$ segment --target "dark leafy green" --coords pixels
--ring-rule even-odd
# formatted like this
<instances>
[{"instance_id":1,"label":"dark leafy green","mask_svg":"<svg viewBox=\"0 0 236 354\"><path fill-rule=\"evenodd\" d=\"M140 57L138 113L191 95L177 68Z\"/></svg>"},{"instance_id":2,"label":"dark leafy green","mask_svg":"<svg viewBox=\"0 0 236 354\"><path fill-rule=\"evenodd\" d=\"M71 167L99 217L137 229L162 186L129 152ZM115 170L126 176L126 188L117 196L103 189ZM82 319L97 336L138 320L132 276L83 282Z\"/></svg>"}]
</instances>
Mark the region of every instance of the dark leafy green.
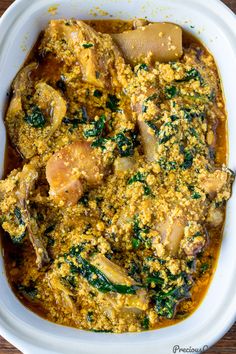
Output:
<instances>
[{"instance_id":1,"label":"dark leafy green","mask_svg":"<svg viewBox=\"0 0 236 354\"><path fill-rule=\"evenodd\" d=\"M93 322L94 320L93 316L93 314L94 316L93 311L88 311L87 316L87 321L89 322Z\"/></svg>"},{"instance_id":2,"label":"dark leafy green","mask_svg":"<svg viewBox=\"0 0 236 354\"><path fill-rule=\"evenodd\" d=\"M22 243L26 236L26 229L19 235L11 235L12 242L17 245L22 244ZM15 206L14 213L17 222L19 225L20 226L24 226L25 224L24 220L23 220L21 212L19 208Z\"/></svg>"},{"instance_id":3,"label":"dark leafy green","mask_svg":"<svg viewBox=\"0 0 236 354\"><path fill-rule=\"evenodd\" d=\"M172 122L173 122L179 119L180 118L176 115L171 115L170 118Z\"/></svg>"},{"instance_id":4,"label":"dark leafy green","mask_svg":"<svg viewBox=\"0 0 236 354\"><path fill-rule=\"evenodd\" d=\"M83 46L83 47L87 49L88 48L90 48L94 46L94 44L90 43L85 43L81 45Z\"/></svg>"},{"instance_id":5,"label":"dark leafy green","mask_svg":"<svg viewBox=\"0 0 236 354\"><path fill-rule=\"evenodd\" d=\"M139 172L136 174L128 180L128 185L130 185L136 182L139 182L143 184L144 194L145 195L149 195L151 194L151 190L147 183L145 177L146 179L146 175L145 175L140 172Z\"/></svg>"},{"instance_id":6,"label":"dark leafy green","mask_svg":"<svg viewBox=\"0 0 236 354\"><path fill-rule=\"evenodd\" d=\"M28 286L23 285L21 284L17 286L17 287L20 292L21 293L26 297L31 299L35 299L36 295L37 297L38 292L34 282L32 281L31 281Z\"/></svg>"},{"instance_id":7,"label":"dark leafy green","mask_svg":"<svg viewBox=\"0 0 236 354\"><path fill-rule=\"evenodd\" d=\"M167 86L165 89L165 94L168 99L170 99L176 96L177 94L177 88L174 86Z\"/></svg>"},{"instance_id":8,"label":"dark leafy green","mask_svg":"<svg viewBox=\"0 0 236 354\"><path fill-rule=\"evenodd\" d=\"M95 91L94 89L94 94L93 92L94 97L98 98L102 97L103 93L101 91L96 89Z\"/></svg>"},{"instance_id":9,"label":"dark leafy green","mask_svg":"<svg viewBox=\"0 0 236 354\"><path fill-rule=\"evenodd\" d=\"M145 63L141 63L143 64L140 64L137 71L142 70L148 71L149 70L147 65Z\"/></svg>"},{"instance_id":10,"label":"dark leafy green","mask_svg":"<svg viewBox=\"0 0 236 354\"><path fill-rule=\"evenodd\" d=\"M202 120L202 121L204 120L206 116L205 112L196 112L196 110L192 108L182 108L182 110L184 113L184 117L188 122L192 122L194 118L198 118Z\"/></svg>"},{"instance_id":11,"label":"dark leafy green","mask_svg":"<svg viewBox=\"0 0 236 354\"><path fill-rule=\"evenodd\" d=\"M25 225L25 223L22 217L22 215L20 209L17 207L15 207L14 212L14 214L20 226L21 225Z\"/></svg>"},{"instance_id":12,"label":"dark leafy green","mask_svg":"<svg viewBox=\"0 0 236 354\"><path fill-rule=\"evenodd\" d=\"M164 281L160 276L159 272L154 272L150 274L149 274L145 281L147 285L152 284L161 285L165 282Z\"/></svg>"},{"instance_id":13,"label":"dark leafy green","mask_svg":"<svg viewBox=\"0 0 236 354\"><path fill-rule=\"evenodd\" d=\"M192 199L200 199L201 198L201 194L197 193L199 192L194 192L191 196Z\"/></svg>"},{"instance_id":14,"label":"dark leafy green","mask_svg":"<svg viewBox=\"0 0 236 354\"><path fill-rule=\"evenodd\" d=\"M193 156L192 152L188 150L184 150L184 161L182 165L181 166L182 169L185 170L189 168L191 168L191 167L193 163Z\"/></svg>"},{"instance_id":15,"label":"dark leafy green","mask_svg":"<svg viewBox=\"0 0 236 354\"><path fill-rule=\"evenodd\" d=\"M119 111L119 102L120 100L114 95L109 94L108 97L108 99L106 103L106 107L110 109L112 112L116 112Z\"/></svg>"},{"instance_id":16,"label":"dark leafy green","mask_svg":"<svg viewBox=\"0 0 236 354\"><path fill-rule=\"evenodd\" d=\"M207 263L203 263L200 268L200 273L203 274L209 269L209 264Z\"/></svg>"},{"instance_id":17,"label":"dark leafy green","mask_svg":"<svg viewBox=\"0 0 236 354\"><path fill-rule=\"evenodd\" d=\"M132 245L134 249L138 249L139 248L141 244L148 245L147 242L143 236L144 236L149 233L150 229L148 226L140 227L140 222L137 215L134 217L133 228L132 243Z\"/></svg>"},{"instance_id":18,"label":"dark leafy green","mask_svg":"<svg viewBox=\"0 0 236 354\"><path fill-rule=\"evenodd\" d=\"M42 128L44 127L46 123L46 119L43 114L39 107L35 105L31 107L31 112L25 116L24 120L31 126L35 128Z\"/></svg>"},{"instance_id":19,"label":"dark leafy green","mask_svg":"<svg viewBox=\"0 0 236 354\"><path fill-rule=\"evenodd\" d=\"M148 316L144 316L142 320L141 321L141 326L143 330L148 330L150 325L150 321Z\"/></svg>"},{"instance_id":20,"label":"dark leafy green","mask_svg":"<svg viewBox=\"0 0 236 354\"><path fill-rule=\"evenodd\" d=\"M56 87L62 91L64 93L65 93L67 89L65 79L66 78L62 75L58 81L56 83Z\"/></svg>"},{"instance_id":21,"label":"dark leafy green","mask_svg":"<svg viewBox=\"0 0 236 354\"><path fill-rule=\"evenodd\" d=\"M157 93L153 93L153 94L146 98L143 103L142 108L142 113L146 113L147 111L148 105L147 107L148 102L155 100L158 96Z\"/></svg>"},{"instance_id":22,"label":"dark leafy green","mask_svg":"<svg viewBox=\"0 0 236 354\"><path fill-rule=\"evenodd\" d=\"M92 142L91 146L95 148L99 148L98 147L102 149L103 150L107 149L106 148L106 146L105 145L108 140L109 139L105 138L99 137L99 138Z\"/></svg>"},{"instance_id":23,"label":"dark leafy green","mask_svg":"<svg viewBox=\"0 0 236 354\"><path fill-rule=\"evenodd\" d=\"M116 142L117 144L119 154L121 157L125 157L132 156L134 152L134 143L132 137L128 137L124 134L126 133L118 133L112 140Z\"/></svg>"},{"instance_id":24,"label":"dark leafy green","mask_svg":"<svg viewBox=\"0 0 236 354\"><path fill-rule=\"evenodd\" d=\"M13 235L13 236L11 235L12 242L16 245L18 245L22 244L27 234L25 229L25 231L23 233L17 236Z\"/></svg>"},{"instance_id":25,"label":"dark leafy green","mask_svg":"<svg viewBox=\"0 0 236 354\"><path fill-rule=\"evenodd\" d=\"M184 299L189 297L189 292L190 286L188 283L188 278L184 276L183 278L184 282L182 286L173 287L173 288L167 291L167 292L162 290L157 293L154 297L155 301L155 307L158 314L169 319L173 318L175 313L176 307L180 300Z\"/></svg>"},{"instance_id":26,"label":"dark leafy green","mask_svg":"<svg viewBox=\"0 0 236 354\"><path fill-rule=\"evenodd\" d=\"M175 80L178 82L187 82L191 80L198 80L202 86L203 82L204 84L204 81L200 73L197 69L193 68L191 69L190 70L186 72L186 74L184 78L180 80Z\"/></svg>"},{"instance_id":27,"label":"dark leafy green","mask_svg":"<svg viewBox=\"0 0 236 354\"><path fill-rule=\"evenodd\" d=\"M62 283L63 283L68 287L74 289L77 287L77 281L75 276L73 275L68 275L66 276L61 278Z\"/></svg>"},{"instance_id":28,"label":"dark leafy green","mask_svg":"<svg viewBox=\"0 0 236 354\"><path fill-rule=\"evenodd\" d=\"M55 225L50 225L45 231L44 233L47 238L47 245L51 247L54 246L55 242L54 238L50 235L55 229Z\"/></svg>"},{"instance_id":29,"label":"dark leafy green","mask_svg":"<svg viewBox=\"0 0 236 354\"><path fill-rule=\"evenodd\" d=\"M94 127L92 129L84 131L84 135L86 138L91 137L97 137L101 135L105 127L106 118L105 115L103 115L96 121L95 121L92 123Z\"/></svg>"},{"instance_id":30,"label":"dark leafy green","mask_svg":"<svg viewBox=\"0 0 236 354\"><path fill-rule=\"evenodd\" d=\"M89 193L87 192L85 192L83 196L79 199L79 203L86 207L88 206L89 198Z\"/></svg>"},{"instance_id":31,"label":"dark leafy green","mask_svg":"<svg viewBox=\"0 0 236 354\"><path fill-rule=\"evenodd\" d=\"M153 121L146 121L146 123L154 132L157 137L159 133L159 129Z\"/></svg>"},{"instance_id":32,"label":"dark leafy green","mask_svg":"<svg viewBox=\"0 0 236 354\"><path fill-rule=\"evenodd\" d=\"M70 256L74 256L76 261L78 265L77 267L73 262L69 261L67 262L70 264L71 272L74 273L78 273L86 279L89 283L89 284L93 286L98 290L104 293L110 292L114 292L122 294L135 294L138 287L133 285L131 286L115 284L106 277L104 273L99 270L98 268L91 264L85 259L80 255L81 247L73 247L70 251ZM65 257L67 261L67 257L65 256Z\"/></svg>"},{"instance_id":33,"label":"dark leafy green","mask_svg":"<svg viewBox=\"0 0 236 354\"><path fill-rule=\"evenodd\" d=\"M62 122L67 125L72 125L73 129L78 128L79 124L84 124L88 123L89 119L87 112L85 107L82 107L75 115L73 118L65 117L63 118Z\"/></svg>"},{"instance_id":34,"label":"dark leafy green","mask_svg":"<svg viewBox=\"0 0 236 354\"><path fill-rule=\"evenodd\" d=\"M162 169L168 171L176 170L178 166L176 161L169 161L164 158L160 158L158 161L159 164Z\"/></svg>"}]
</instances>

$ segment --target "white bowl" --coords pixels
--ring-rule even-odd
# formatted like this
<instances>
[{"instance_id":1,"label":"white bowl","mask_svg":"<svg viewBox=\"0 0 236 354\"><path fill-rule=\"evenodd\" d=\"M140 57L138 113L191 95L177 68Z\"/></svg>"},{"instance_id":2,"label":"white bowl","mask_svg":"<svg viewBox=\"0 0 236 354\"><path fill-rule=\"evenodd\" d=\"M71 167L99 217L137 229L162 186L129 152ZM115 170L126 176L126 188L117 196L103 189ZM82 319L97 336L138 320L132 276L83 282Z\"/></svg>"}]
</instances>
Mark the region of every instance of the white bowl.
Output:
<instances>
[{"instance_id":1,"label":"white bowl","mask_svg":"<svg viewBox=\"0 0 236 354\"><path fill-rule=\"evenodd\" d=\"M230 156L229 157L229 167L236 171L236 106L235 102L236 64L236 19L234 14L218 0L85 0L16 0L3 16L0 22L0 141L0 174L3 168L5 141L5 131L3 121L8 89L11 83L41 31L51 18L67 18L92 19L97 12L97 18L116 18L127 19L147 16L148 20L176 22L199 37L207 46L213 54L219 67L224 89L228 114ZM227 206L227 217L223 241L217 269L212 282L203 302L194 314L180 323L173 326L147 332L123 334L102 334L82 331L57 325L44 320L24 307L16 298L9 287L6 277L2 257L0 257L0 334L25 353L41 354L52 353L111 354L128 353L168 354L174 352L179 353L181 348L186 348L189 352L204 350L223 336L236 319L236 259L235 255L236 245L236 218L234 214L236 207L236 193L235 185L233 195ZM51 6L55 6L55 11L48 11Z\"/></svg>"}]
</instances>

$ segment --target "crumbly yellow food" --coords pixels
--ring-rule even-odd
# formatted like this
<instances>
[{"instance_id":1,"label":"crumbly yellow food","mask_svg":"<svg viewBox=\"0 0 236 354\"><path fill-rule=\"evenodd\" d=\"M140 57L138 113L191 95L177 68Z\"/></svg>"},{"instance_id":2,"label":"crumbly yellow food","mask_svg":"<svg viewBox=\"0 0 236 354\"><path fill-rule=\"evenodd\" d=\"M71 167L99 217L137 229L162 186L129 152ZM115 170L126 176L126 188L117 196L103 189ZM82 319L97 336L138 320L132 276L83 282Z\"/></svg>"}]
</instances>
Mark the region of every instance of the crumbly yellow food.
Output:
<instances>
[{"instance_id":1,"label":"crumbly yellow food","mask_svg":"<svg viewBox=\"0 0 236 354\"><path fill-rule=\"evenodd\" d=\"M13 170L0 184L0 213L5 242L6 264L9 279L16 294L28 306L51 321L87 330L111 332L139 331L156 328L172 324L191 314L198 305L209 283L217 256L224 219L225 202L230 198L233 173L226 168L226 117L219 78L213 57L198 43L193 40L184 42L182 58L166 63L153 61L151 53L134 67L128 64L109 34L147 25L146 21L84 22L72 20L52 20L42 35L33 54L13 82L13 94L6 116L6 125L11 145L20 156L20 167Z\"/></svg>"}]
</instances>

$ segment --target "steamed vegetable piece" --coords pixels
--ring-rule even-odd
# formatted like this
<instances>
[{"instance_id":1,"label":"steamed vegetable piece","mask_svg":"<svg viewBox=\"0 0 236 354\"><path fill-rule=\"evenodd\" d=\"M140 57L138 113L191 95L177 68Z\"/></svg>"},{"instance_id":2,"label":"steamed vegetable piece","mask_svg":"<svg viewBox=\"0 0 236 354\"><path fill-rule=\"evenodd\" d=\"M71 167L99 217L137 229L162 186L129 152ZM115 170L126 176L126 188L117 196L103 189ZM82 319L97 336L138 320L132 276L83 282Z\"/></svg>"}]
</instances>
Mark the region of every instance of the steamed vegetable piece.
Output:
<instances>
[{"instance_id":1,"label":"steamed vegetable piece","mask_svg":"<svg viewBox=\"0 0 236 354\"><path fill-rule=\"evenodd\" d=\"M46 175L50 188L50 195L57 204L75 205L83 194L84 190L83 180L91 187L98 185L102 182L103 174L103 169L99 153L90 146L90 144L85 141L78 141L63 148L52 156L47 163L46 168Z\"/></svg>"},{"instance_id":2,"label":"steamed vegetable piece","mask_svg":"<svg viewBox=\"0 0 236 354\"><path fill-rule=\"evenodd\" d=\"M132 64L139 62L144 58L150 56L153 62L157 61L162 62L176 61L183 55L182 42L182 29L175 24L167 23L154 23L143 27L139 27L138 29L117 34L112 34L112 38L126 58L126 60Z\"/></svg>"}]
</instances>

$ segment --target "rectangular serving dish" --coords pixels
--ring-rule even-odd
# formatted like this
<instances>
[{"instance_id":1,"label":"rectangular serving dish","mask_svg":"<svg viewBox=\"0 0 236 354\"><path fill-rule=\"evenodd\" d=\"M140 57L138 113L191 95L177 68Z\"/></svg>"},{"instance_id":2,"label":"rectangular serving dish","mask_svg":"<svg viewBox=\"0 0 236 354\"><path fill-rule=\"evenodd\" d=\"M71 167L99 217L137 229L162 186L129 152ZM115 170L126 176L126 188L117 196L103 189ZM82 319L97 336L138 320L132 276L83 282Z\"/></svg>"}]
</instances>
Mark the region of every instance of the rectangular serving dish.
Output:
<instances>
[{"instance_id":1,"label":"rectangular serving dish","mask_svg":"<svg viewBox=\"0 0 236 354\"><path fill-rule=\"evenodd\" d=\"M97 0L16 0L0 20L0 165L0 173L3 174L5 144L6 140L3 120L7 101L7 94L13 79L23 63L41 31L47 24L49 20L54 18L107 19L118 18L122 19L141 18L147 17L150 21L166 21L175 22L198 37L207 46L214 56L220 72L225 96L228 115L229 139L229 168L236 171L236 107L235 103L236 61L236 16L219 0ZM22 305L16 298L9 286L5 273L2 253L0 258L0 334L26 354L68 353L95 354L117 354L122 351L126 354L132 353L139 354L146 352L150 354L168 354L174 352L179 353L181 348L193 349L203 351L216 342L229 328L236 319L236 259L235 255L236 243L236 219L234 215L236 208L236 186L234 185L232 197L228 203L225 230L217 268L212 282L203 302L191 317L173 326L147 332L123 334L106 334L89 332L61 326L49 322L37 316Z\"/></svg>"}]
</instances>

